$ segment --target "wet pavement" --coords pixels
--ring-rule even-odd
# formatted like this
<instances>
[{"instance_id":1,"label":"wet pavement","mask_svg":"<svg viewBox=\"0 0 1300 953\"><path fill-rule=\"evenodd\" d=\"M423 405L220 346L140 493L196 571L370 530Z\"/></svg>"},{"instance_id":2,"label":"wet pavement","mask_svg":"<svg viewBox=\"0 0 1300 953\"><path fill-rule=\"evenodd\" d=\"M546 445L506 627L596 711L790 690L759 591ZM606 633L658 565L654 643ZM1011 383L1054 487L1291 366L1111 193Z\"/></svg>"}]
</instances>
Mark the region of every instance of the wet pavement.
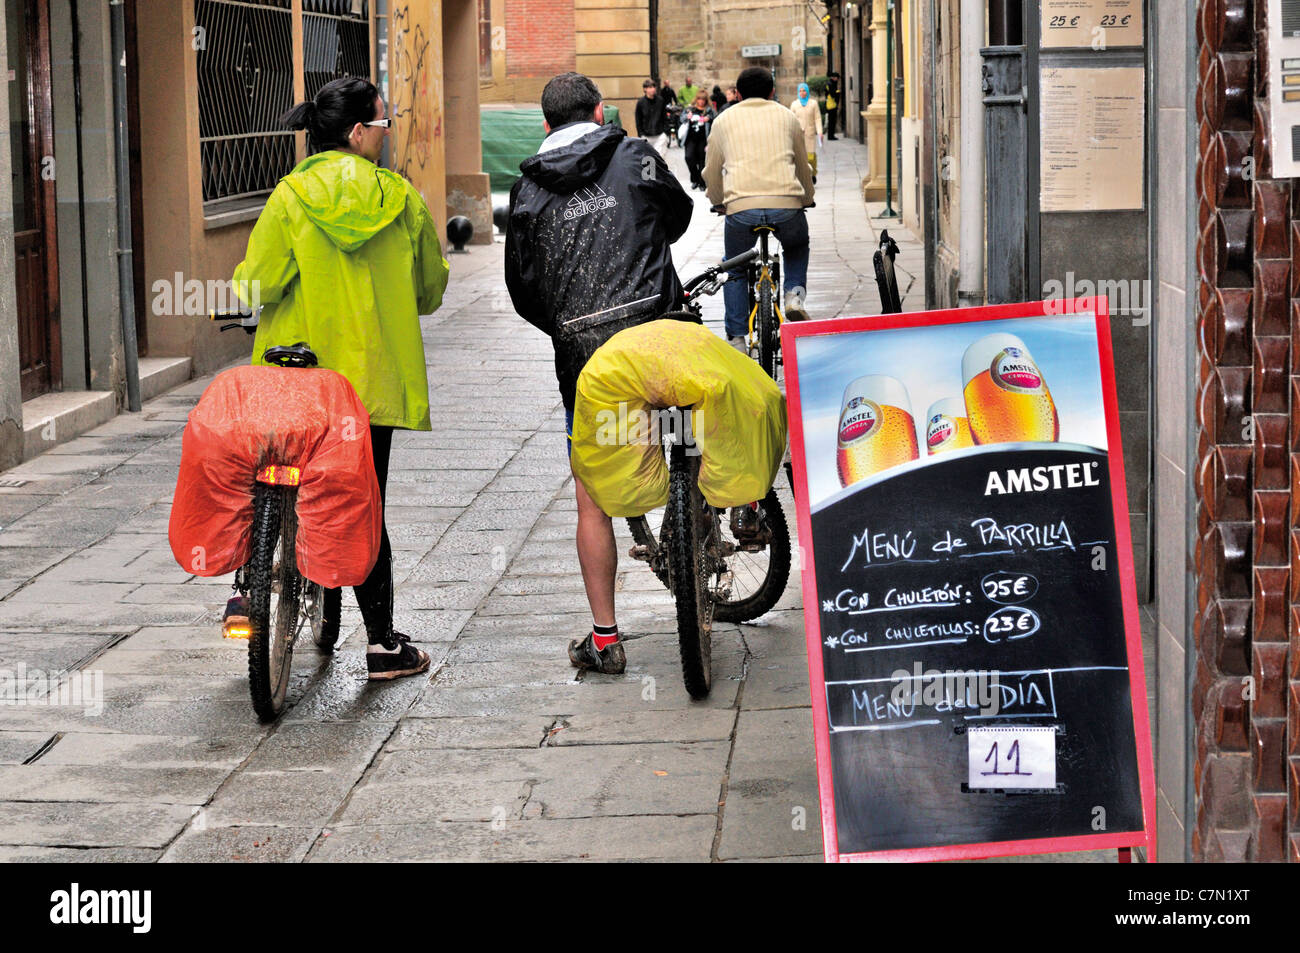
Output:
<instances>
[{"instance_id":1,"label":"wet pavement","mask_svg":"<svg viewBox=\"0 0 1300 953\"><path fill-rule=\"evenodd\" d=\"M798 570L776 609L753 625L715 625L712 695L691 703L682 687L671 598L643 564L622 558L617 593L620 625L629 639L624 676L574 675L564 647L590 625L573 542L574 500L549 342L515 315L503 286L500 242L451 256L452 280L441 310L423 321L435 430L395 436L387 520L396 558L397 624L434 657L430 677L372 684L365 679L364 636L350 593L345 598L344 641L332 657L300 644L286 714L272 726L259 725L250 708L245 644L222 640L219 623L231 580L191 577L173 561L165 535L185 418L211 378L196 380L0 476L0 668L38 687L45 672L68 671L57 706L38 690L0 697L0 860L681 860L820 859L822 850ZM809 215L812 240L808 309L815 318L880 312L870 261L880 224L859 197L867 152L855 143L837 140L822 153L818 205ZM683 278L721 258L722 222L694 192L697 208L692 228L674 249ZM922 307L922 248L895 222L886 224L903 247L897 269L907 311ZM706 301L708 325L721 331L721 299ZM783 475L778 484L793 529L793 504ZM686 182L680 150L669 157ZM621 552L632 543L619 522Z\"/></svg>"}]
</instances>

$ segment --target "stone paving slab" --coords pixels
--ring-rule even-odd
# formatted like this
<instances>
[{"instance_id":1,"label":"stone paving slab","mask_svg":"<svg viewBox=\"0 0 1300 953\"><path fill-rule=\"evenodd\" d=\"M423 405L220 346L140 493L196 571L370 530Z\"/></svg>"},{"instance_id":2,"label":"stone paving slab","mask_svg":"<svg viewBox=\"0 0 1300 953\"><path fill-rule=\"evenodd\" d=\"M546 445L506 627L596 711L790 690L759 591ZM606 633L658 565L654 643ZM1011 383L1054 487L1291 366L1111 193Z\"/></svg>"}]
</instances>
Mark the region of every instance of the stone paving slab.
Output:
<instances>
[{"instance_id":1,"label":"stone paving slab","mask_svg":"<svg viewBox=\"0 0 1300 953\"><path fill-rule=\"evenodd\" d=\"M492 823L445 823L405 826L333 827L321 840L308 860L317 862L360 861L537 861L572 860L627 861L708 859L716 824L714 816L671 817L655 816L516 821L505 820L495 829Z\"/></svg>"}]
</instances>

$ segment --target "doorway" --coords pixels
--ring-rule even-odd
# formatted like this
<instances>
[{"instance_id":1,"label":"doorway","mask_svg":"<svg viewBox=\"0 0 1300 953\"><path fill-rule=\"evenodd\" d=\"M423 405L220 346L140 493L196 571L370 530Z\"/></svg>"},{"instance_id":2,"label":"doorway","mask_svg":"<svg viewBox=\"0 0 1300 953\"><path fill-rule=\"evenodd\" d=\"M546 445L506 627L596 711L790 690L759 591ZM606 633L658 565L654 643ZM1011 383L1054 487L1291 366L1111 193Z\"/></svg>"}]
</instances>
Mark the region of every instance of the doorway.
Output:
<instances>
[{"instance_id":1,"label":"doorway","mask_svg":"<svg viewBox=\"0 0 1300 953\"><path fill-rule=\"evenodd\" d=\"M48 0L5 0L6 32L9 72L9 111L19 356L21 397L25 401L62 387L59 316L55 182Z\"/></svg>"}]
</instances>

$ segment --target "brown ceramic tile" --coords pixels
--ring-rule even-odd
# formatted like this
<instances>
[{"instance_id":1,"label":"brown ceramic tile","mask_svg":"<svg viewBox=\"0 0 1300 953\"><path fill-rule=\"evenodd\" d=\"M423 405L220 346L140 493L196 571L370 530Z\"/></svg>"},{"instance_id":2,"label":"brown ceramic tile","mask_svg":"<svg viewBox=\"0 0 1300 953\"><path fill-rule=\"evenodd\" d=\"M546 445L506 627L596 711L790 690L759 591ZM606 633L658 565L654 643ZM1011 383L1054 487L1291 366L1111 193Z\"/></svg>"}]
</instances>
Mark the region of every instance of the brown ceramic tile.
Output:
<instances>
[{"instance_id":1,"label":"brown ceramic tile","mask_svg":"<svg viewBox=\"0 0 1300 953\"><path fill-rule=\"evenodd\" d=\"M1251 713L1254 718L1270 718L1285 719L1287 712L1287 697L1288 681L1286 677L1287 643L1257 642L1252 646L1254 689L1256 697L1252 700Z\"/></svg>"},{"instance_id":2,"label":"brown ceramic tile","mask_svg":"<svg viewBox=\"0 0 1300 953\"><path fill-rule=\"evenodd\" d=\"M1214 137L1212 151L1202 170L1206 195L1217 208L1247 209L1252 207L1252 189L1253 173L1248 175L1244 164L1252 151L1252 133L1224 131ZM1258 160L1251 158L1252 164ZM1266 257L1279 257L1274 254Z\"/></svg>"},{"instance_id":3,"label":"brown ceramic tile","mask_svg":"<svg viewBox=\"0 0 1300 953\"><path fill-rule=\"evenodd\" d=\"M1255 433L1255 450L1253 464L1253 476L1256 489L1289 489L1289 454L1287 450L1287 436L1290 422L1288 415L1256 413L1253 417Z\"/></svg>"},{"instance_id":4,"label":"brown ceramic tile","mask_svg":"<svg viewBox=\"0 0 1300 953\"><path fill-rule=\"evenodd\" d=\"M1238 131L1250 131L1253 126L1253 81L1254 59L1253 52L1220 52L1212 73L1215 78L1214 100L1207 99L1207 120L1216 128Z\"/></svg>"},{"instance_id":5,"label":"brown ceramic tile","mask_svg":"<svg viewBox=\"0 0 1300 953\"><path fill-rule=\"evenodd\" d=\"M1255 820L1249 859L1261 863L1285 861L1288 837L1286 822L1287 800L1285 793L1279 794L1256 794L1254 798Z\"/></svg>"},{"instance_id":6,"label":"brown ceramic tile","mask_svg":"<svg viewBox=\"0 0 1300 953\"><path fill-rule=\"evenodd\" d=\"M1285 720L1280 719L1270 719L1252 718L1250 725L1253 771L1254 790L1261 794L1282 794L1285 798L1286 784Z\"/></svg>"},{"instance_id":7,"label":"brown ceramic tile","mask_svg":"<svg viewBox=\"0 0 1300 953\"><path fill-rule=\"evenodd\" d=\"M1291 415L1290 426L1290 446L1293 451L1300 451L1300 414ZM1300 376L1292 376L1290 380L1291 406L1296 407L1300 411ZM1297 486L1297 471L1294 458L1292 464L1292 491L1300 490L1300 486Z\"/></svg>"},{"instance_id":8,"label":"brown ceramic tile","mask_svg":"<svg viewBox=\"0 0 1300 953\"><path fill-rule=\"evenodd\" d=\"M1213 441L1220 444L1246 444L1259 442L1259 426L1247 424L1246 416L1252 412L1251 390L1251 368L1221 366L1214 369L1218 387L1203 399L1214 400L1215 404L1205 409L1213 412ZM1254 429L1254 441L1250 438Z\"/></svg>"},{"instance_id":9,"label":"brown ceramic tile","mask_svg":"<svg viewBox=\"0 0 1300 953\"><path fill-rule=\"evenodd\" d=\"M1217 670L1227 676L1245 677L1251 670L1250 647L1250 622L1253 600L1238 600L1220 599L1212 605L1205 617L1205 641L1201 648L1204 655L1213 661Z\"/></svg>"},{"instance_id":10,"label":"brown ceramic tile","mask_svg":"<svg viewBox=\"0 0 1300 953\"><path fill-rule=\"evenodd\" d=\"M1289 601L1293 604L1300 603L1300 528L1292 528L1290 534L1290 586Z\"/></svg>"},{"instance_id":11,"label":"brown ceramic tile","mask_svg":"<svg viewBox=\"0 0 1300 953\"><path fill-rule=\"evenodd\" d=\"M1291 648L1289 655L1289 666L1288 677L1300 681L1300 606L1292 606L1291 621L1289 632L1289 640Z\"/></svg>"},{"instance_id":12,"label":"brown ceramic tile","mask_svg":"<svg viewBox=\"0 0 1300 953\"><path fill-rule=\"evenodd\" d=\"M1288 639L1287 627L1289 620L1288 589L1290 572L1288 568L1272 568L1256 567L1254 571L1254 591L1252 613L1252 636L1255 642L1279 642L1285 644Z\"/></svg>"},{"instance_id":13,"label":"brown ceramic tile","mask_svg":"<svg viewBox=\"0 0 1300 953\"><path fill-rule=\"evenodd\" d=\"M1291 334L1290 319L1291 305L1289 291L1290 259L1256 259L1255 264L1255 278L1253 304L1254 336L1270 335L1277 336Z\"/></svg>"},{"instance_id":14,"label":"brown ceramic tile","mask_svg":"<svg viewBox=\"0 0 1300 953\"><path fill-rule=\"evenodd\" d=\"M1216 548L1214 554L1216 590L1220 597L1231 598L1251 598L1253 593L1253 583L1250 564L1252 525L1248 523L1216 523L1212 529Z\"/></svg>"},{"instance_id":15,"label":"brown ceramic tile","mask_svg":"<svg viewBox=\"0 0 1300 953\"><path fill-rule=\"evenodd\" d=\"M1289 542L1289 504L1290 494L1288 490L1257 491L1253 494L1254 504L1254 562L1256 566L1289 566L1290 561Z\"/></svg>"},{"instance_id":16,"label":"brown ceramic tile","mask_svg":"<svg viewBox=\"0 0 1300 953\"><path fill-rule=\"evenodd\" d=\"M1255 214L1254 241L1254 255L1257 260L1277 259L1289 262L1291 254L1288 237L1290 221L1290 184L1288 180L1276 180L1255 178L1253 193L1253 206ZM1258 169L1272 168L1261 155L1258 128L1255 134L1254 160ZM1281 289L1284 297L1286 293L1285 281Z\"/></svg>"},{"instance_id":17,"label":"brown ceramic tile","mask_svg":"<svg viewBox=\"0 0 1300 953\"><path fill-rule=\"evenodd\" d=\"M1253 360L1251 344L1251 303L1254 289L1239 288L1217 290L1205 315L1205 330L1211 358L1217 363L1232 365L1243 365Z\"/></svg>"},{"instance_id":18,"label":"brown ceramic tile","mask_svg":"<svg viewBox=\"0 0 1300 953\"><path fill-rule=\"evenodd\" d=\"M1203 773L1202 800L1213 827L1218 830L1247 828L1252 819L1252 810L1249 785L1253 770L1250 755L1238 753L1210 754L1205 760Z\"/></svg>"},{"instance_id":19,"label":"brown ceramic tile","mask_svg":"<svg viewBox=\"0 0 1300 953\"><path fill-rule=\"evenodd\" d=\"M1221 206L1215 217L1215 224L1213 254L1206 264L1213 262L1213 269L1207 273L1221 287L1251 287L1253 283L1253 260L1251 254L1252 244L1253 214L1250 208L1229 208Z\"/></svg>"},{"instance_id":20,"label":"brown ceramic tile","mask_svg":"<svg viewBox=\"0 0 1300 953\"><path fill-rule=\"evenodd\" d=\"M1290 384L1289 365L1290 337L1256 335L1254 339L1254 359L1252 371L1252 413L1288 413L1290 408L1289 399ZM1283 307L1282 312L1285 316L1290 308Z\"/></svg>"},{"instance_id":21,"label":"brown ceramic tile","mask_svg":"<svg viewBox=\"0 0 1300 953\"><path fill-rule=\"evenodd\" d=\"M1248 446L1218 446L1207 460L1201 475L1201 490L1211 521L1242 521L1252 518L1250 491L1250 481L1253 452Z\"/></svg>"},{"instance_id":22,"label":"brown ceramic tile","mask_svg":"<svg viewBox=\"0 0 1300 953\"><path fill-rule=\"evenodd\" d=\"M1300 680L1288 680L1287 700L1288 714L1288 730L1287 734L1288 746L1288 755L1294 758L1300 758Z\"/></svg>"},{"instance_id":23,"label":"brown ceramic tile","mask_svg":"<svg viewBox=\"0 0 1300 953\"><path fill-rule=\"evenodd\" d=\"M1243 685L1236 681L1220 679L1211 689L1207 697L1207 704L1214 707L1215 713L1213 743L1220 751L1247 751L1250 743L1248 705L1243 697L1245 693Z\"/></svg>"}]
</instances>

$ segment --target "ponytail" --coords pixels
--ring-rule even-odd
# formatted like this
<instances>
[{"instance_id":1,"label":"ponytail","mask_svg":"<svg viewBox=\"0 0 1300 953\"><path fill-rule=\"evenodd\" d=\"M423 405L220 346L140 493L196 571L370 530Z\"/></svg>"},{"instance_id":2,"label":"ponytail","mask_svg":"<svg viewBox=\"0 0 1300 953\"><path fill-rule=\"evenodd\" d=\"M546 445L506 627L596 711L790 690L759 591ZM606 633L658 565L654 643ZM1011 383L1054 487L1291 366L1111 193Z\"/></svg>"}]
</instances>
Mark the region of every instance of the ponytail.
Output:
<instances>
[{"instance_id":1,"label":"ponytail","mask_svg":"<svg viewBox=\"0 0 1300 953\"><path fill-rule=\"evenodd\" d=\"M343 77L331 81L321 88L314 99L299 103L281 117L280 123L291 130L305 129L314 150L321 151L347 146L349 133L357 122L370 122L376 115L375 103L379 96L377 88L367 80L354 77Z\"/></svg>"}]
</instances>

